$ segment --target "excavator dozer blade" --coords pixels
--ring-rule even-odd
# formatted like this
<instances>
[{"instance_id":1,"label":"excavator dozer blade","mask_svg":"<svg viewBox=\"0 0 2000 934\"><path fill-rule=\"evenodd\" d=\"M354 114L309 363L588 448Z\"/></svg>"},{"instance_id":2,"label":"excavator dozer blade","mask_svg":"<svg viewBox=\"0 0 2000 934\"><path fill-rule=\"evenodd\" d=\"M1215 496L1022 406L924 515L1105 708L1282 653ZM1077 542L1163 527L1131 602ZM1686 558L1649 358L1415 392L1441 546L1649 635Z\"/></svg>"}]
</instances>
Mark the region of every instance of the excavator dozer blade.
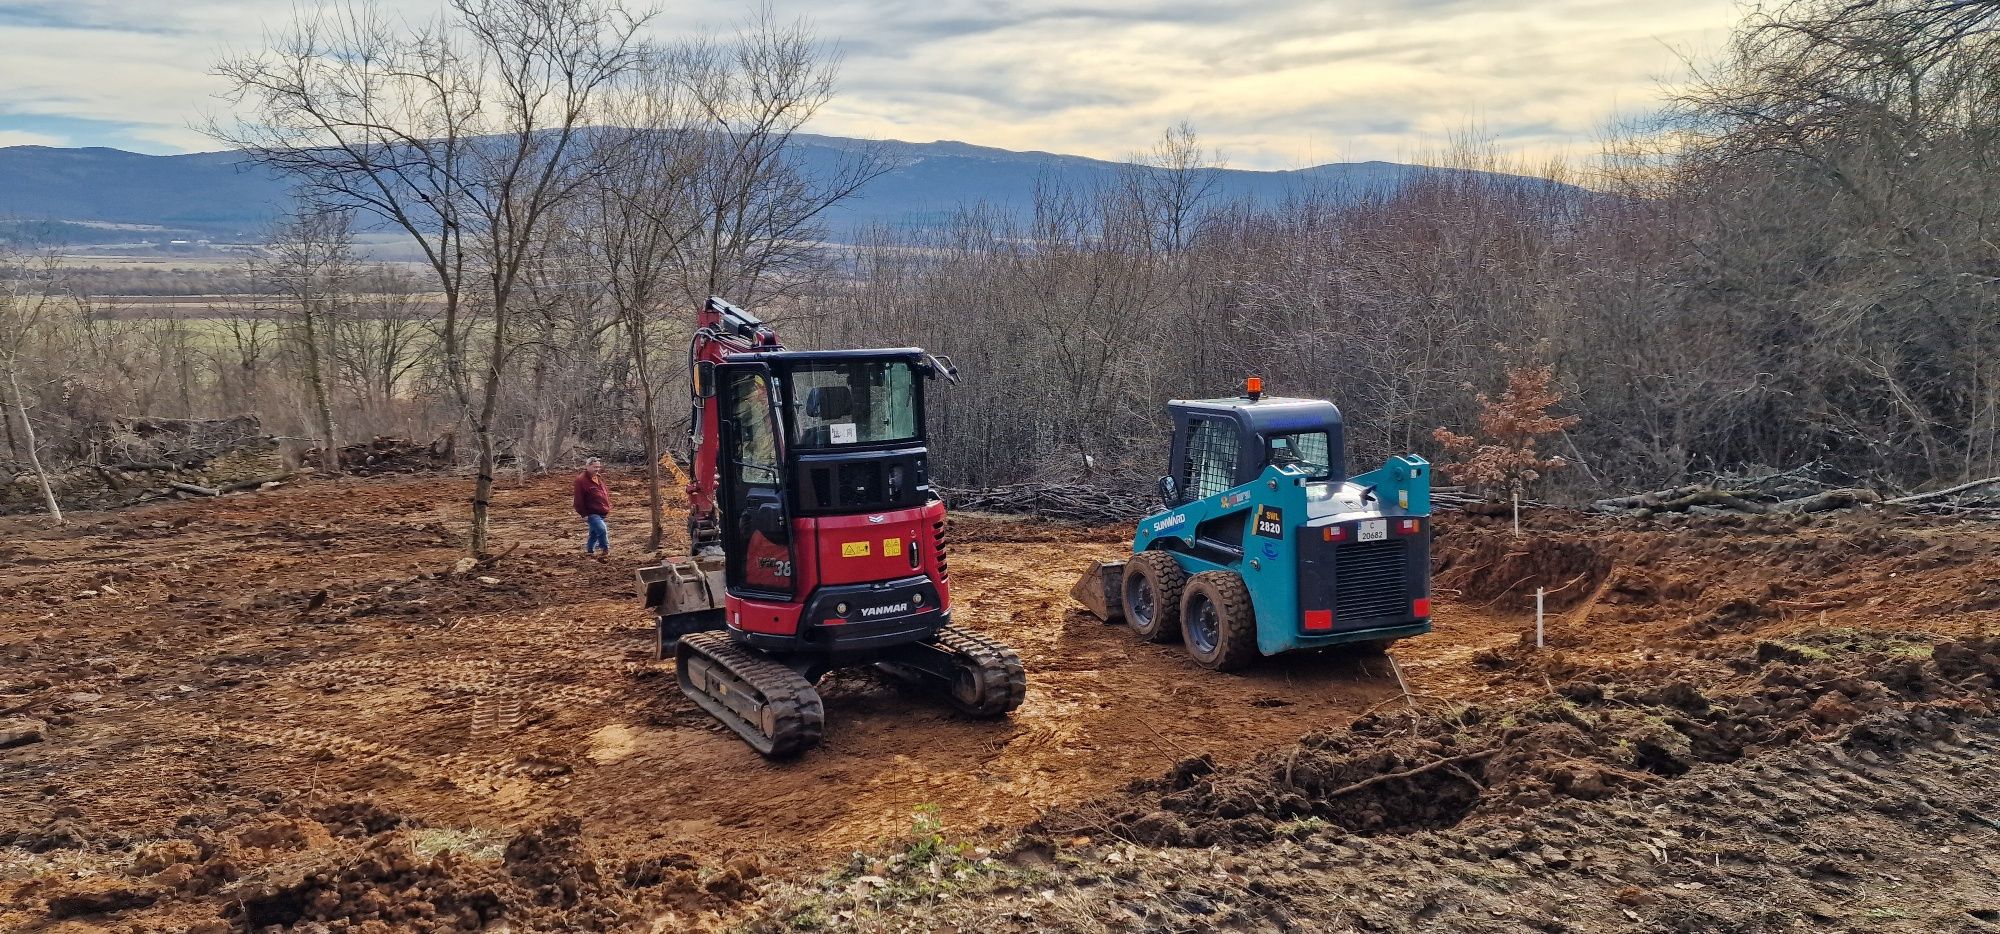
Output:
<instances>
[{"instance_id":1,"label":"excavator dozer blade","mask_svg":"<svg viewBox=\"0 0 2000 934\"><path fill-rule=\"evenodd\" d=\"M1093 561L1070 591L1071 597L1088 609L1101 620L1110 623L1121 622L1124 616L1121 595L1124 561Z\"/></svg>"}]
</instances>

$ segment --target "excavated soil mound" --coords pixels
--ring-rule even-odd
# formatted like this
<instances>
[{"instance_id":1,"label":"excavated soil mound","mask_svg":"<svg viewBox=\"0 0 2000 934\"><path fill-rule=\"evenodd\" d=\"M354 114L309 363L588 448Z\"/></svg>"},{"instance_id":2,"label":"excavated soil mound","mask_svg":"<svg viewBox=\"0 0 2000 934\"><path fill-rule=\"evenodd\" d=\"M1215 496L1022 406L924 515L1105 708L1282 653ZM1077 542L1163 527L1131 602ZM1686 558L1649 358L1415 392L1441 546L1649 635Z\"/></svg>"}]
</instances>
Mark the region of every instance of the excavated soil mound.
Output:
<instances>
[{"instance_id":1,"label":"excavated soil mound","mask_svg":"<svg viewBox=\"0 0 2000 934\"><path fill-rule=\"evenodd\" d=\"M1545 608L1562 609L1578 603L1592 594L1613 568L1613 557L1589 536L1540 536L1517 538L1483 529L1470 533L1446 531L1434 539L1434 588L1456 593L1460 600L1481 604L1532 609L1536 588L1545 589Z\"/></svg>"},{"instance_id":2,"label":"excavated soil mound","mask_svg":"<svg viewBox=\"0 0 2000 934\"><path fill-rule=\"evenodd\" d=\"M1658 666L1553 683L1547 697L1497 710L1466 706L1413 722L1407 713L1366 715L1345 731L1317 733L1241 766L1219 769L1206 759L1185 760L1163 779L1136 783L1125 797L1051 813L1030 832L1050 841L1087 834L1155 846L1198 847L1265 843L1304 827L1325 823L1359 835L1446 828L1475 815L1529 813L1564 799L1596 800L1623 790L1649 787L1705 764L1732 763L1750 754L1846 733L1863 720L1894 714L1914 738L1934 734L1960 714L1993 712L2000 681L2000 638L1974 638L1935 645L1880 639L1850 651L1769 642L1722 660L1727 674L1702 684L1679 666Z\"/></svg>"},{"instance_id":3,"label":"excavated soil mound","mask_svg":"<svg viewBox=\"0 0 2000 934\"><path fill-rule=\"evenodd\" d=\"M1460 515L1439 523L1434 545L1434 592L1455 603L1508 611L1532 611L1537 588L1544 589L1551 621L1550 645L1579 646L1602 642L1607 634L1629 633L1688 648L1707 640L1757 637L1760 633L1824 625L1827 613L1844 616L1839 625L1873 629L1909 627L1913 616L1940 623L2000 608L2000 559L1988 527L1912 515L1664 517L1640 520L1545 511L1529 516L1517 537L1504 520ZM1564 616L1577 614L1579 625L1566 629Z\"/></svg>"},{"instance_id":4,"label":"excavated soil mound","mask_svg":"<svg viewBox=\"0 0 2000 934\"><path fill-rule=\"evenodd\" d=\"M739 861L702 877L693 858L679 852L624 859L600 854L582 838L580 822L572 816L549 819L507 838L489 838L456 830L430 829L364 801L349 800L304 813L218 819L186 835L150 845L133 860L126 878L98 877L22 888L16 897L40 900L51 920L143 907L182 898L190 909L208 905L218 915L186 926L189 931L261 930L272 929L449 932L493 930L496 926L542 930L646 930L659 917L722 909L756 895L759 870L754 861Z\"/></svg>"}]
</instances>

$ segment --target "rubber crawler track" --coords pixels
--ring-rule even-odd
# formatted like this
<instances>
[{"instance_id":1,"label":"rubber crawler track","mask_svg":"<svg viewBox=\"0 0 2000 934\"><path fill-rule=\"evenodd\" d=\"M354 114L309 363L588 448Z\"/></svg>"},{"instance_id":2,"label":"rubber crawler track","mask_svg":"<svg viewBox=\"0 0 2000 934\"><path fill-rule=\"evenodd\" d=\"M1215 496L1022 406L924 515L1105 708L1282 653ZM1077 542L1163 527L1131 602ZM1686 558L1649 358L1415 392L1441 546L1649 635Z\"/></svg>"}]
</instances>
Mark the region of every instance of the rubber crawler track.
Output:
<instances>
[{"instance_id":1,"label":"rubber crawler track","mask_svg":"<svg viewBox=\"0 0 2000 934\"><path fill-rule=\"evenodd\" d=\"M677 653L677 678L684 694L727 726L761 754L774 758L794 755L819 743L823 736L824 714L822 700L812 685L791 668L735 644L724 632L705 632L682 636ZM750 688L772 712L773 730L766 735L760 724L750 723L718 699L695 689L689 680L687 660L696 653L716 664Z\"/></svg>"},{"instance_id":2,"label":"rubber crawler track","mask_svg":"<svg viewBox=\"0 0 2000 934\"><path fill-rule=\"evenodd\" d=\"M1026 697L1026 679L1024 667L1016 652L1002 643L982 635L952 626L940 630L936 645L971 664L981 687L980 698L970 705L947 689L946 695L954 707L974 717L991 718L1003 716L1019 707Z\"/></svg>"}]
</instances>

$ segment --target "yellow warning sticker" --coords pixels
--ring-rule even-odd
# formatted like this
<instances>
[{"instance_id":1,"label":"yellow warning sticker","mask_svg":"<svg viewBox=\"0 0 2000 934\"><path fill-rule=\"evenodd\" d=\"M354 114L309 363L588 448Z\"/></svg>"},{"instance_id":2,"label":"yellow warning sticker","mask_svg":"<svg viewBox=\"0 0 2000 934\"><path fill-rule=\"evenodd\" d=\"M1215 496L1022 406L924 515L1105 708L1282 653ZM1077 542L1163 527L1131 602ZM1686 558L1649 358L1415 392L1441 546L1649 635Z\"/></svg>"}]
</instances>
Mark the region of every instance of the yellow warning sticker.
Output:
<instances>
[{"instance_id":1,"label":"yellow warning sticker","mask_svg":"<svg viewBox=\"0 0 2000 934\"><path fill-rule=\"evenodd\" d=\"M883 544L882 555L890 557L900 556L903 552L902 546L903 544L901 538L892 538L883 540Z\"/></svg>"},{"instance_id":2,"label":"yellow warning sticker","mask_svg":"<svg viewBox=\"0 0 2000 934\"><path fill-rule=\"evenodd\" d=\"M842 557L862 557L869 556L871 552L871 543L867 541L855 541L842 543Z\"/></svg>"}]
</instances>

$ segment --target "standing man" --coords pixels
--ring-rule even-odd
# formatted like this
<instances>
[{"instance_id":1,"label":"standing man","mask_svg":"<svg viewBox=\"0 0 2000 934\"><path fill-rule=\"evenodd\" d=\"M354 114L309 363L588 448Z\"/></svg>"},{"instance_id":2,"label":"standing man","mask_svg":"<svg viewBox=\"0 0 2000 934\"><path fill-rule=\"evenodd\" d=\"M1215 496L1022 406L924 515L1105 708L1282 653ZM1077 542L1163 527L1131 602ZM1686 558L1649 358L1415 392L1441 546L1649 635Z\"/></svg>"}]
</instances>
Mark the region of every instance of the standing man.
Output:
<instances>
[{"instance_id":1,"label":"standing man","mask_svg":"<svg viewBox=\"0 0 2000 934\"><path fill-rule=\"evenodd\" d=\"M592 456L586 461L583 472L576 477L574 485L574 508L586 521L588 529L586 555L597 553L607 557L609 551L607 517L610 511L610 497L607 485L602 477L602 461Z\"/></svg>"}]
</instances>

